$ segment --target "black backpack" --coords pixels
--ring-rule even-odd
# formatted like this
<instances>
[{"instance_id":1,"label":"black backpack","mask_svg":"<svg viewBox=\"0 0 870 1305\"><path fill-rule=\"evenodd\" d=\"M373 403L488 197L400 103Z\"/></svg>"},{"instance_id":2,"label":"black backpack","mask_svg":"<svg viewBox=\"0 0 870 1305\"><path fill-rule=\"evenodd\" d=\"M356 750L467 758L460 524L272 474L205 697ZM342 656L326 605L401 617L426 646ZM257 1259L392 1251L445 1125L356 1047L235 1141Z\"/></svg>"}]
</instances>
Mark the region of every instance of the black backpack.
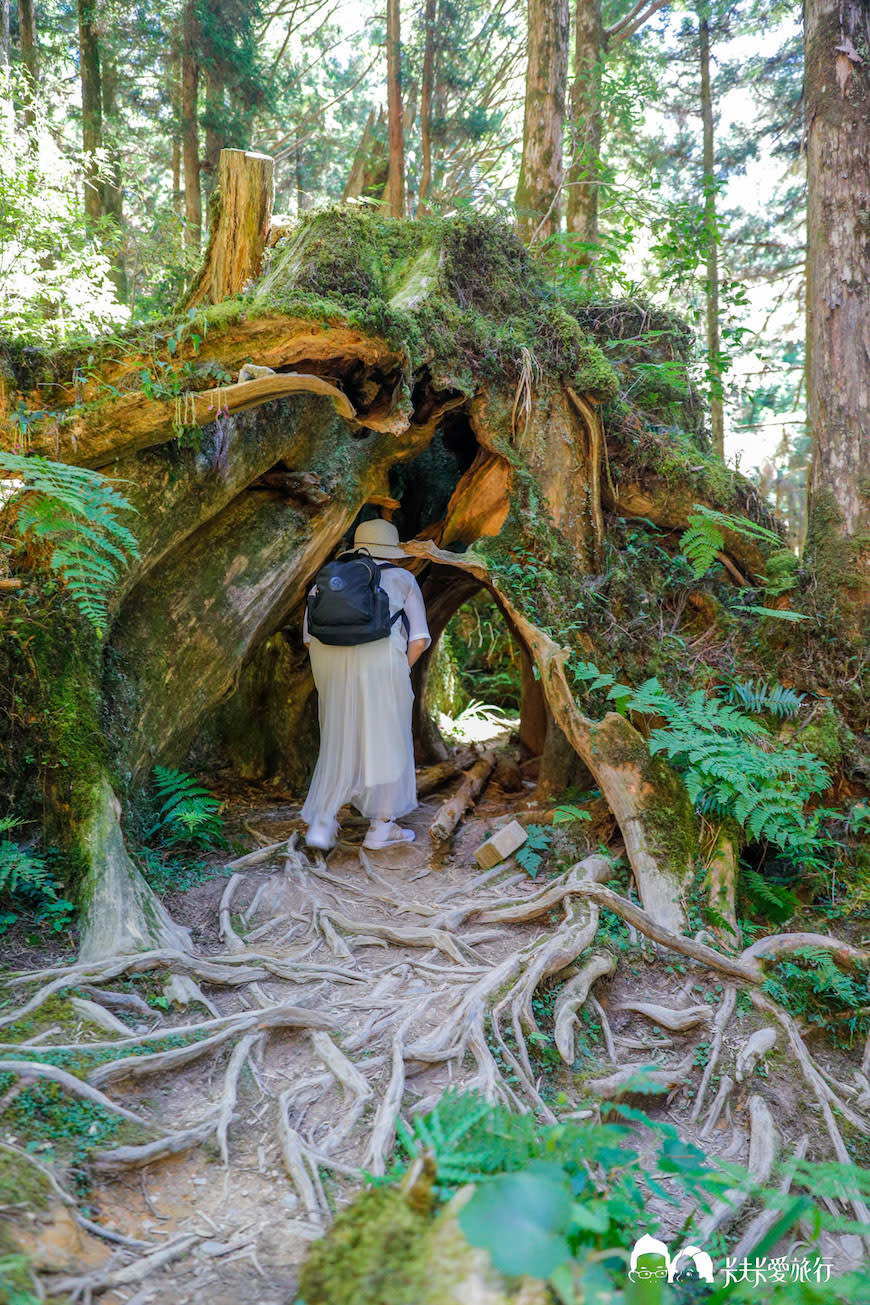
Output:
<instances>
[{"instance_id":1,"label":"black backpack","mask_svg":"<svg viewBox=\"0 0 870 1305\"><path fill-rule=\"evenodd\" d=\"M338 646L353 646L389 637L393 625L404 614L401 610L391 617L388 594L380 586L381 571L390 567L390 563L377 563L367 552L355 551L325 564L316 575L314 590L307 597L308 628L310 634L324 644Z\"/></svg>"}]
</instances>

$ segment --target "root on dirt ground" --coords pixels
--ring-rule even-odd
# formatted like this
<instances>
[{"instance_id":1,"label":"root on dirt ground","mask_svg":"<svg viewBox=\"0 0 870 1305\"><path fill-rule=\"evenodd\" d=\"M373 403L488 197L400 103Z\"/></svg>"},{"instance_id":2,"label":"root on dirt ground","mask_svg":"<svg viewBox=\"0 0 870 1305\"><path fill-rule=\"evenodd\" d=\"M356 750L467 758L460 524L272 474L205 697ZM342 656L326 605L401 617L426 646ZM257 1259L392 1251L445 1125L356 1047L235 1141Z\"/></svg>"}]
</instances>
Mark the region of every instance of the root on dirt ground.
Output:
<instances>
[{"instance_id":1,"label":"root on dirt ground","mask_svg":"<svg viewBox=\"0 0 870 1305\"><path fill-rule=\"evenodd\" d=\"M167 1014L147 1031L82 1038L63 1042L42 1038L0 1043L0 1073L15 1076L3 1105L24 1085L42 1078L137 1125L137 1139L98 1149L91 1158L93 1218L79 1213L62 1175L51 1175L58 1200L72 1210L84 1235L112 1243L109 1261L43 1279L46 1289L76 1299L147 1300L171 1279L176 1301L286 1301L308 1241L326 1227L343 1193L388 1168L397 1118L430 1108L448 1086L473 1088L549 1122L583 1107L597 1113L641 1090L640 1104L711 1154L726 1154L766 1180L781 1148L815 1159L848 1159L843 1126L870 1137L870 1116L861 1075L809 1043L797 1020L762 992L763 961L812 942L845 967L866 962L866 954L838 940L811 935L778 935L733 954L663 929L633 900L609 887L614 859L594 853L541 885L517 873L512 861L481 877L468 854L487 810L448 863L427 837L435 797L412 818L417 842L377 853L362 851L359 829L326 857L299 849L290 812L281 834L230 867L233 876L198 888L200 953L151 952L18 974L9 985L20 998L0 1019L10 1032L69 990L138 1024L157 1013L129 988L138 975L186 980L187 1014ZM708 1233L747 1219L744 1196L705 1215L700 1226ZM52 1064L63 1053L81 1055L75 1074ZM807 1142L806 1104L825 1124ZM870 1227L870 1212L856 1199L851 1213ZM198 1002L209 1017L193 1017Z\"/></svg>"}]
</instances>

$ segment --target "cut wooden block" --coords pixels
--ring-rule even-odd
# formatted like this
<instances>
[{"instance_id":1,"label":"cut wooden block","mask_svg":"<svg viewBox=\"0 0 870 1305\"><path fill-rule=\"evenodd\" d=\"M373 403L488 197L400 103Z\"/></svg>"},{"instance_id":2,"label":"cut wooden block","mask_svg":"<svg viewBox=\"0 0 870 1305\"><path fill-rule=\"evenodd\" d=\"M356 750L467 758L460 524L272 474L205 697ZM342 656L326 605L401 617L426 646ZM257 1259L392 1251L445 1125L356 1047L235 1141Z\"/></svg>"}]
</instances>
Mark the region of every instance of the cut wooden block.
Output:
<instances>
[{"instance_id":1,"label":"cut wooden block","mask_svg":"<svg viewBox=\"0 0 870 1305\"><path fill-rule=\"evenodd\" d=\"M527 841L528 833L518 821L512 820L486 841L475 851L474 857L478 865L485 870L490 869L512 854Z\"/></svg>"}]
</instances>

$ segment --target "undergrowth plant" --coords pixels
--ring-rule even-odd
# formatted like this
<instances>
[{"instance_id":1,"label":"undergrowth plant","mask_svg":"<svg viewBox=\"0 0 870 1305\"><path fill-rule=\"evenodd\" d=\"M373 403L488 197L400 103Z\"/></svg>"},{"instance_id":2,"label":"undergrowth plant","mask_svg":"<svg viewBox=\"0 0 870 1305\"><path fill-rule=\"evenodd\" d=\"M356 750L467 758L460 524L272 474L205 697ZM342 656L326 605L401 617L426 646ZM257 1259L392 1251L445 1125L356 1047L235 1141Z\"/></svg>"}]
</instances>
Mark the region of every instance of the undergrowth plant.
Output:
<instances>
[{"instance_id":1,"label":"undergrowth plant","mask_svg":"<svg viewBox=\"0 0 870 1305\"><path fill-rule=\"evenodd\" d=\"M695 1241L692 1224L726 1193L747 1192L776 1216L757 1232L746 1264L781 1263L765 1259L800 1219L804 1228L854 1231L856 1226L816 1202L870 1191L870 1172L856 1166L787 1160L791 1190L761 1187L747 1172L721 1159L712 1164L699 1148L681 1140L673 1126L651 1120L645 1113L624 1105L611 1106L620 1122L566 1121L550 1127L472 1094L448 1090L433 1110L396 1125L404 1157L380 1183L401 1182L408 1163L423 1155L434 1173L433 1196L441 1204L469 1182L477 1185L473 1197L458 1210L458 1223L470 1243L487 1251L496 1269L510 1276L528 1275L545 1280L561 1305L666 1305L702 1299L709 1304L754 1298L736 1273L730 1280L719 1266L710 1285L676 1282L670 1285L651 1273L642 1284L629 1274L629 1252L641 1234L660 1234L673 1248ZM870 1299L870 1274L863 1271L828 1280L784 1273L777 1282L763 1282L763 1299L780 1305L865 1301ZM662 1233L660 1212L687 1203L695 1212L674 1231ZM793 1254L799 1268L821 1263L805 1239ZM728 1247L718 1240L705 1247L713 1258L727 1261Z\"/></svg>"},{"instance_id":2,"label":"undergrowth plant","mask_svg":"<svg viewBox=\"0 0 870 1305\"><path fill-rule=\"evenodd\" d=\"M192 776L178 769L158 766L154 771L154 788L157 817L149 832L149 837L156 838L166 847L182 846L207 847L215 843L224 843L223 823L220 813L222 802Z\"/></svg>"},{"instance_id":3,"label":"undergrowth plant","mask_svg":"<svg viewBox=\"0 0 870 1305\"><path fill-rule=\"evenodd\" d=\"M614 676L585 661L572 663L573 675L592 691L607 691L606 696L623 715L632 712L665 721L651 729L648 742L651 755L664 754L684 779L690 799L701 814L736 820L750 840L767 840L798 864L821 864L827 841L822 825L826 810L808 810L809 801L830 787L830 775L823 761L811 751L779 739L759 717L711 692L697 689L683 699L666 691L655 677L646 681L637 689L617 682ZM768 687L751 682L732 684L726 694L750 700L754 712L782 717L795 714L800 705L800 697L781 686Z\"/></svg>"},{"instance_id":4,"label":"undergrowth plant","mask_svg":"<svg viewBox=\"0 0 870 1305\"><path fill-rule=\"evenodd\" d=\"M81 614L103 635L108 623L107 602L123 566L139 553L136 538L120 517L134 509L112 481L96 471L51 461L39 456L27 456L0 452L0 479L5 474L12 482L5 497L0 491L0 508L14 508L14 533L22 540L32 537L50 546L50 567L61 576Z\"/></svg>"},{"instance_id":5,"label":"undergrowth plant","mask_svg":"<svg viewBox=\"0 0 870 1305\"><path fill-rule=\"evenodd\" d=\"M10 837L11 832L22 823L16 817L0 817L0 935L17 921L24 910L34 914L38 923L48 923L54 931L58 932L68 927L74 910L73 904L61 895L59 886L43 858Z\"/></svg>"}]
</instances>

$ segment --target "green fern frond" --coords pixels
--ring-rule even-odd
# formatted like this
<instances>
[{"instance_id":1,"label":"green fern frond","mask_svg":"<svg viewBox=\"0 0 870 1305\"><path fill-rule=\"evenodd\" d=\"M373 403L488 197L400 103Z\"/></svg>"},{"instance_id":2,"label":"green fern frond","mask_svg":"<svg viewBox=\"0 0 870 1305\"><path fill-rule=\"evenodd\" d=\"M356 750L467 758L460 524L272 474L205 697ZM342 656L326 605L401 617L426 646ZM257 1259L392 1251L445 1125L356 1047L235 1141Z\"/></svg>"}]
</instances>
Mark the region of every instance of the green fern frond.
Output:
<instances>
[{"instance_id":1,"label":"green fern frond","mask_svg":"<svg viewBox=\"0 0 870 1305\"><path fill-rule=\"evenodd\" d=\"M780 549L783 543L778 534L749 519L735 517L700 504L695 504L693 513L688 518L688 526L680 539L680 550L689 562L696 580L702 578L714 563L717 553L722 551L725 543L724 530Z\"/></svg>"},{"instance_id":2,"label":"green fern frond","mask_svg":"<svg viewBox=\"0 0 870 1305\"><path fill-rule=\"evenodd\" d=\"M223 822L219 814L222 804L219 799L190 775L177 769L157 766L154 771L154 786L157 817L148 836L158 835L166 845L191 844L202 846L223 841Z\"/></svg>"},{"instance_id":3,"label":"green fern frond","mask_svg":"<svg viewBox=\"0 0 870 1305\"><path fill-rule=\"evenodd\" d=\"M120 514L135 510L108 478L92 470L53 462L41 457L24 457L4 452L0 456L0 471L22 482L16 501L16 531L21 538L31 535L51 546L51 567L61 577L82 615L102 634L108 623L107 602L123 567L139 553L136 537L120 519Z\"/></svg>"}]
</instances>

